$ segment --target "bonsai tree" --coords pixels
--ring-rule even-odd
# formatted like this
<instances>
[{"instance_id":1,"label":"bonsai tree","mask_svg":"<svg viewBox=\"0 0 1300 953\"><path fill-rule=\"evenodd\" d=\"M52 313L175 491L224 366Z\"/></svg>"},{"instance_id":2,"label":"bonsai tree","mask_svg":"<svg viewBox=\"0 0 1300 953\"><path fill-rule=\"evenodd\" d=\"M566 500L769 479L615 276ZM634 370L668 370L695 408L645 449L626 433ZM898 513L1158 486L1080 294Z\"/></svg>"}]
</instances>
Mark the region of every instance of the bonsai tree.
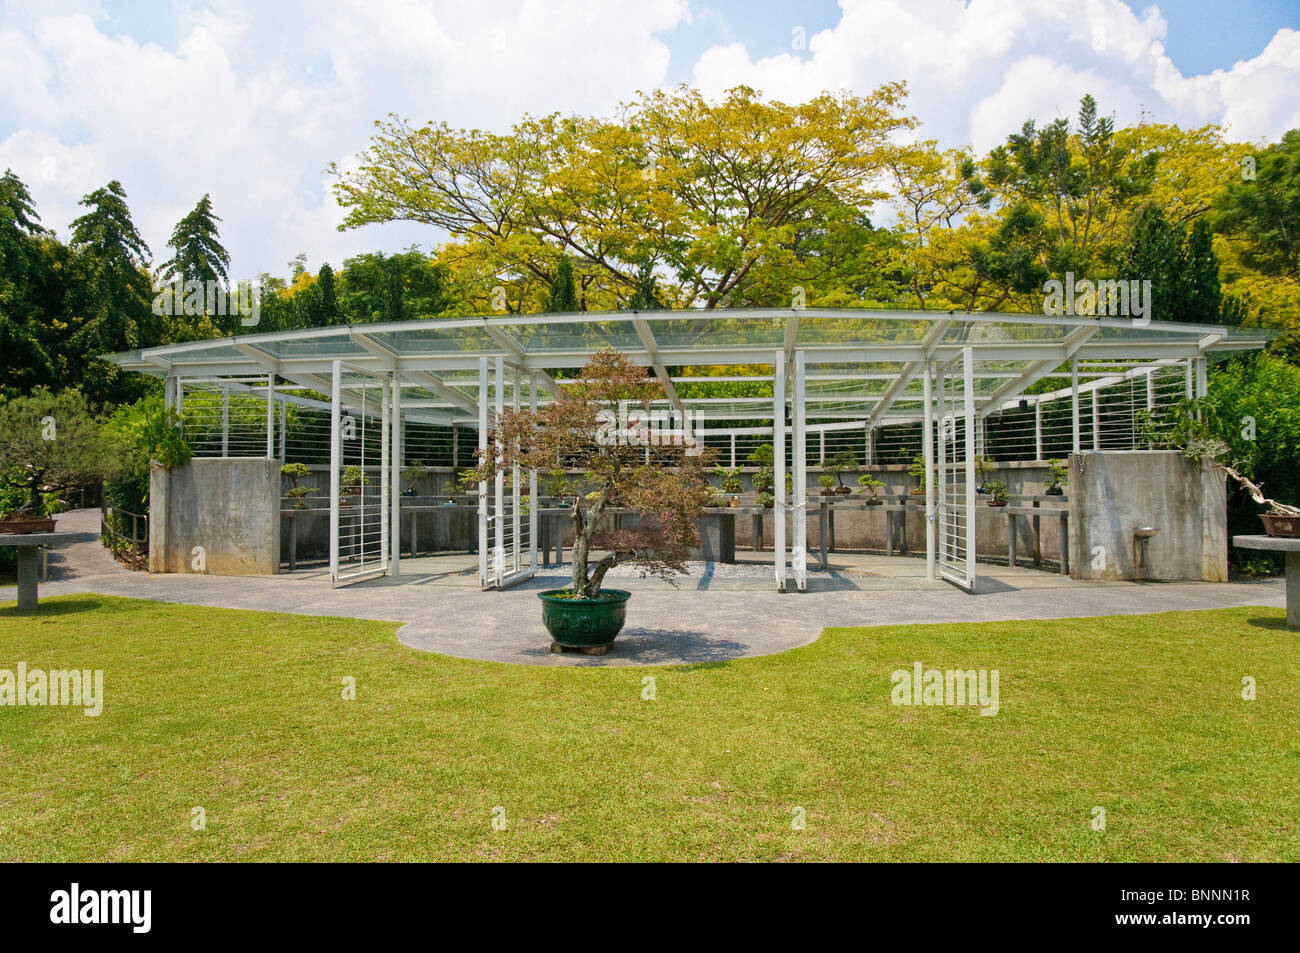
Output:
<instances>
[{"instance_id":1,"label":"bonsai tree","mask_svg":"<svg viewBox=\"0 0 1300 953\"><path fill-rule=\"evenodd\" d=\"M644 447L617 426L624 411L644 408L664 395L662 385L619 353L609 348L592 355L575 384L565 387L557 400L538 410L508 411L499 416L487 451L479 456L478 479L488 480L516 465L526 470L552 471L562 466L581 468L594 488L590 499L574 496L571 509L574 537L570 596L575 599L596 599L607 572L624 563L635 565L645 574L667 579L685 572L689 548L699 544L695 521L710 498L703 457L689 455L684 446L660 446L653 465L646 465ZM615 497L637 518L634 526L611 531L598 530L606 509ZM589 554L600 549L606 553L592 565Z\"/></svg>"},{"instance_id":2,"label":"bonsai tree","mask_svg":"<svg viewBox=\"0 0 1300 953\"><path fill-rule=\"evenodd\" d=\"M463 469L457 476L454 487L462 495L475 495L478 491L479 475L478 470L474 469Z\"/></svg>"},{"instance_id":3,"label":"bonsai tree","mask_svg":"<svg viewBox=\"0 0 1300 953\"><path fill-rule=\"evenodd\" d=\"M1068 469L1061 458L1052 458L1048 460L1049 466L1049 483L1046 489L1046 494L1061 495L1063 485L1068 481Z\"/></svg>"},{"instance_id":4,"label":"bonsai tree","mask_svg":"<svg viewBox=\"0 0 1300 953\"><path fill-rule=\"evenodd\" d=\"M405 492L409 495L415 495L416 487L417 483L428 475L428 469L420 460L416 460L402 471L401 476L403 481L407 484Z\"/></svg>"},{"instance_id":5,"label":"bonsai tree","mask_svg":"<svg viewBox=\"0 0 1300 953\"><path fill-rule=\"evenodd\" d=\"M857 464L857 458L853 451L846 449L835 454L823 461L822 465L826 475L833 477L833 482L831 492L846 494L852 491L843 484L842 475L844 471L855 468ZM828 485L819 478L818 483L827 489Z\"/></svg>"},{"instance_id":6,"label":"bonsai tree","mask_svg":"<svg viewBox=\"0 0 1300 953\"><path fill-rule=\"evenodd\" d=\"M299 486L299 481L310 474L310 468L305 464L298 462L284 464L279 471L291 480L293 486L285 492L285 496L294 500L293 509L306 509L304 498L313 492L311 488Z\"/></svg>"},{"instance_id":7,"label":"bonsai tree","mask_svg":"<svg viewBox=\"0 0 1300 953\"><path fill-rule=\"evenodd\" d=\"M751 480L752 485L756 493L756 501L760 506L774 506L775 498L773 491L775 483L775 462L774 447L770 444L761 444L746 457L747 461L753 464L757 469Z\"/></svg>"},{"instance_id":8,"label":"bonsai tree","mask_svg":"<svg viewBox=\"0 0 1300 953\"><path fill-rule=\"evenodd\" d=\"M877 491L885 485L869 473L863 473L858 477L857 482L860 487L868 494L870 500L875 500L877 495Z\"/></svg>"},{"instance_id":9,"label":"bonsai tree","mask_svg":"<svg viewBox=\"0 0 1300 953\"><path fill-rule=\"evenodd\" d=\"M990 474L996 473L997 469L996 463L989 457L985 455L976 455L975 466L979 481L977 488L977 493L983 493L987 492L986 479Z\"/></svg>"},{"instance_id":10,"label":"bonsai tree","mask_svg":"<svg viewBox=\"0 0 1300 953\"><path fill-rule=\"evenodd\" d=\"M831 475L825 473L817 477L817 483L822 489L824 493L830 493L834 491L837 485L835 478Z\"/></svg>"},{"instance_id":11,"label":"bonsai tree","mask_svg":"<svg viewBox=\"0 0 1300 953\"><path fill-rule=\"evenodd\" d=\"M343 469L340 481L340 497L350 497L361 494L362 487L370 483L359 466L348 466Z\"/></svg>"},{"instance_id":12,"label":"bonsai tree","mask_svg":"<svg viewBox=\"0 0 1300 953\"><path fill-rule=\"evenodd\" d=\"M743 488L740 476L744 467L726 468L716 463L713 467L714 473L722 477L721 490L723 494L734 495L742 492Z\"/></svg>"},{"instance_id":13,"label":"bonsai tree","mask_svg":"<svg viewBox=\"0 0 1300 953\"><path fill-rule=\"evenodd\" d=\"M30 395L0 402L0 481L8 492L3 495L5 512L0 517L38 519L47 516L59 506L61 492L102 478L108 468L108 458L100 425L92 419L81 395L72 389L56 395L43 388Z\"/></svg>"},{"instance_id":14,"label":"bonsai tree","mask_svg":"<svg viewBox=\"0 0 1300 953\"><path fill-rule=\"evenodd\" d=\"M996 479L988 481L985 485L986 492L990 497L990 505L1003 505L1007 503L1009 498L1008 489L1005 482Z\"/></svg>"},{"instance_id":15,"label":"bonsai tree","mask_svg":"<svg viewBox=\"0 0 1300 953\"><path fill-rule=\"evenodd\" d=\"M918 481L918 486L911 491L912 495L925 493L927 489L927 475L924 458L923 454L917 454L913 459L908 472L912 476Z\"/></svg>"}]
</instances>

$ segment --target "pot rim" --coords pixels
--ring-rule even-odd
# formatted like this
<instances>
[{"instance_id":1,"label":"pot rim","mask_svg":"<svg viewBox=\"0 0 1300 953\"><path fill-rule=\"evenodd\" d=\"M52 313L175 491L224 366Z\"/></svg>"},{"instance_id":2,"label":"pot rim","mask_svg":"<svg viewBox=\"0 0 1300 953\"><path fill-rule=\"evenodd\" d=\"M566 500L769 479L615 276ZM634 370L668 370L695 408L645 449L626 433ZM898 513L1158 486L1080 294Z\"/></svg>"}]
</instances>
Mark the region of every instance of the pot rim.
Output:
<instances>
[{"instance_id":1,"label":"pot rim","mask_svg":"<svg viewBox=\"0 0 1300 953\"><path fill-rule=\"evenodd\" d=\"M631 595L631 591L612 588L602 588L597 599L578 599L557 595L568 590L568 586L553 589L545 590L538 593L539 598L548 603L563 605L584 605L591 606L615 604L628 601ZM605 598L610 595L614 598Z\"/></svg>"}]
</instances>

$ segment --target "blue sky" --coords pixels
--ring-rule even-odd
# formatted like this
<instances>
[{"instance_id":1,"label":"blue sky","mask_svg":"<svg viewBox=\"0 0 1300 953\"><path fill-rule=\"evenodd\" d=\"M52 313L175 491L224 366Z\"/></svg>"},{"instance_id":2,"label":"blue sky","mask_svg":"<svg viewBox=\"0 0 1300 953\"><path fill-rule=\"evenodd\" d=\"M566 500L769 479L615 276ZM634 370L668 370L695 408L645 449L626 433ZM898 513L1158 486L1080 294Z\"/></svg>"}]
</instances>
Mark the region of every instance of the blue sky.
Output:
<instances>
[{"instance_id":1,"label":"blue sky","mask_svg":"<svg viewBox=\"0 0 1300 953\"><path fill-rule=\"evenodd\" d=\"M286 273L286 261L305 251L311 268L366 250L432 247L445 238L417 225L393 224L342 233L324 169L332 161L345 163L367 144L372 121L389 114L504 131L525 112L607 114L638 91L688 82L712 97L741 82L785 101L798 101L829 88L865 93L885 81L909 83L908 109L923 122L918 135L985 151L1026 120L1072 116L1085 92L1122 125L1142 117L1189 126L1220 122L1237 141L1265 142L1300 124L1300 3L1295 0L1171 0L1151 5L1112 0L819 0L809 2L697 0L299 0L271 3L260 0L47 0L38 4L0 0L0 168L12 168L29 184L45 225L65 233L81 196L115 177L124 183L137 222L159 260L172 226L204 193L211 193L237 274Z\"/></svg>"}]
</instances>

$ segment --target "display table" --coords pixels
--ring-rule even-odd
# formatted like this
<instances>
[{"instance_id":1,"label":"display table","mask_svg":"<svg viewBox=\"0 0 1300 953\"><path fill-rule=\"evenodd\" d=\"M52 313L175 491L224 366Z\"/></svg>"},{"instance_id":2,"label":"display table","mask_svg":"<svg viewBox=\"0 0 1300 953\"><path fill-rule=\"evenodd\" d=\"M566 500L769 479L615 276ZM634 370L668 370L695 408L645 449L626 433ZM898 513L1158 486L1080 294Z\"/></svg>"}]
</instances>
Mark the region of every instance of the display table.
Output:
<instances>
[{"instance_id":1,"label":"display table","mask_svg":"<svg viewBox=\"0 0 1300 953\"><path fill-rule=\"evenodd\" d=\"M23 611L34 611L38 603L39 549L44 546L57 547L73 541L85 538L86 534L78 532L56 532L45 533L15 534L0 534L0 546L11 546L17 548L18 610Z\"/></svg>"},{"instance_id":2,"label":"display table","mask_svg":"<svg viewBox=\"0 0 1300 953\"><path fill-rule=\"evenodd\" d=\"M1245 535L1232 537L1233 545L1240 548L1280 552L1285 553L1285 573L1286 621L1289 628L1300 629L1300 538L1275 537L1264 535Z\"/></svg>"}]
</instances>

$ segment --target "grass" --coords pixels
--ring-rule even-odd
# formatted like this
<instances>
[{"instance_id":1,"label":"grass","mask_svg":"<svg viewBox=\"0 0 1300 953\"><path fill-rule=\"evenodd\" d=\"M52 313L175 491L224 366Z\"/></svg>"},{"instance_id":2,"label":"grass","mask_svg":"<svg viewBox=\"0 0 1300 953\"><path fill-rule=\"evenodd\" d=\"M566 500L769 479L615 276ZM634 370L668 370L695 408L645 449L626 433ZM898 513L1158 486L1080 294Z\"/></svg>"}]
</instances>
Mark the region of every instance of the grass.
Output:
<instances>
[{"instance_id":1,"label":"grass","mask_svg":"<svg viewBox=\"0 0 1300 953\"><path fill-rule=\"evenodd\" d=\"M542 668L459 660L410 650L394 640L396 624L200 608L83 594L46 600L36 616L0 608L0 668L103 668L106 703L97 719L70 708L0 707L0 860L737 860L1300 860L1300 654L1279 610L1257 608L1034 622L830 629L813 645L768 658L674 668ZM889 673L918 661L935 668L999 669L1000 712L981 718L975 708L893 706ZM1242 700L1242 676L1256 679L1258 699ZM1105 832L1089 827L1096 806L1108 812ZM191 830L191 809L206 811L206 830ZM356 701L342 699L344 676L356 679ZM791 829L796 807L805 811L806 828ZM505 830L491 827L497 807L504 808Z\"/></svg>"}]
</instances>

